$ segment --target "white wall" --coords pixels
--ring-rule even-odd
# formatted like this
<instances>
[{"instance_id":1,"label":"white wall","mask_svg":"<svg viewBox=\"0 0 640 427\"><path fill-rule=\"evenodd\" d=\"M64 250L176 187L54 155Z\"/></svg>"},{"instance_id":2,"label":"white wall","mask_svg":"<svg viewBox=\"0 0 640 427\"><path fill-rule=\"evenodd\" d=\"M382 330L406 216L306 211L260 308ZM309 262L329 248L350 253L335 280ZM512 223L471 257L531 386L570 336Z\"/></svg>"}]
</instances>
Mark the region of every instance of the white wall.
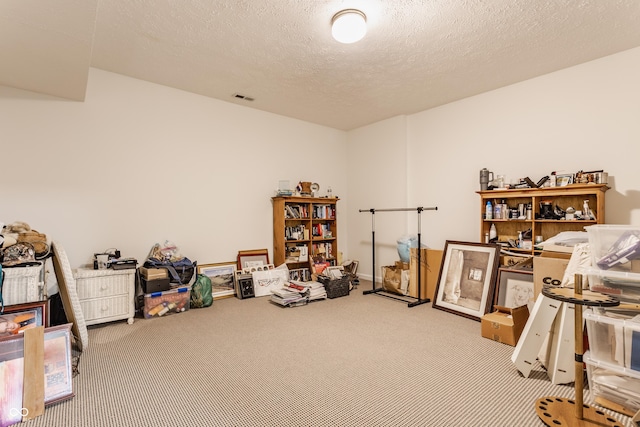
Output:
<instances>
[{"instance_id":1,"label":"white wall","mask_svg":"<svg viewBox=\"0 0 640 427\"><path fill-rule=\"evenodd\" d=\"M640 47L413 115L392 118L347 133L184 92L91 68L86 102L73 102L0 86L0 137L3 181L0 185L0 221L7 223L20 220L60 241L67 250L73 267L89 262L93 253L117 246L125 255L144 259L153 243L169 239L182 247L186 255L203 263L233 260L240 249L272 248L271 197L280 179L316 181L325 189L328 185L342 199L338 206L340 249L347 258L358 259L362 276L371 277L371 215L357 210L437 206L439 210L422 212L422 241L432 248L442 248L446 240L479 241L478 173L483 166L512 180L529 175L534 181L554 170L571 172L602 168L609 172L611 189L606 193L607 223L640 224L639 154L640 118ZM375 213L377 267L397 260L396 238L417 232L416 213Z\"/></svg>"},{"instance_id":2,"label":"white wall","mask_svg":"<svg viewBox=\"0 0 640 427\"><path fill-rule=\"evenodd\" d=\"M337 196L347 193L346 132L336 130L189 93L91 68L86 102L74 102L0 86L0 139L1 147L0 222L24 221L59 242L67 250L72 268L91 262L93 253L117 246L124 256L132 256L143 262L154 243L169 239L178 245L186 256L201 263L234 261L239 250L268 248L272 258L272 198L280 180L319 182L322 191L330 185ZM346 216L338 219L341 234L347 235ZM347 200L339 204L338 215L347 210Z\"/></svg>"},{"instance_id":3,"label":"white wall","mask_svg":"<svg viewBox=\"0 0 640 427\"><path fill-rule=\"evenodd\" d=\"M353 171L349 176L349 193L364 191L366 182L379 182L382 177L390 179L399 194L406 194L405 200L371 196L377 207L389 206L396 202L405 202L407 207L424 206L437 206L439 211L422 213L422 240L431 248L443 248L446 240L479 241L480 225L479 186L479 170L485 167L497 174L505 174L508 180L529 176L534 182L553 171L575 172L581 170L603 169L608 172L610 189L606 194L606 223L640 225L640 101L640 48L634 49L409 116L404 128L399 118L395 119L396 127L386 126L387 132L381 132L379 123L350 132L348 142L350 155L373 148L366 155L367 165L359 164L359 180L353 181ZM371 271L371 248L365 242L370 232L350 213L349 218L349 239L350 257L359 260L363 276ZM400 226L376 239L376 243L388 247L395 245L395 238L406 232ZM397 258L397 254L387 250L375 263L380 266L392 264ZM408 169L406 183L401 182L403 174L389 172L389 165ZM414 228L415 215L408 218L408 226ZM389 158L395 154L392 147L398 147L395 159Z\"/></svg>"}]
</instances>

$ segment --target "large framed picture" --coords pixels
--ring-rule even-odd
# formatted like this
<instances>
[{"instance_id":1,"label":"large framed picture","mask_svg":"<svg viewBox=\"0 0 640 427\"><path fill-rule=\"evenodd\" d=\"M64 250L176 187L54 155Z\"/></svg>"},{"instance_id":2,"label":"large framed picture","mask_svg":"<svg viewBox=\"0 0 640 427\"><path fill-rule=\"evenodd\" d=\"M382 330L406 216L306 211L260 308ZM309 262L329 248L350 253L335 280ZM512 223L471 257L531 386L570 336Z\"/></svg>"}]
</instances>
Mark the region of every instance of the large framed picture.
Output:
<instances>
[{"instance_id":1,"label":"large framed picture","mask_svg":"<svg viewBox=\"0 0 640 427\"><path fill-rule=\"evenodd\" d=\"M238 270L243 270L241 269L269 264L269 260L268 249L257 249L255 250L249 250L239 251L237 257L237 266Z\"/></svg>"},{"instance_id":2,"label":"large framed picture","mask_svg":"<svg viewBox=\"0 0 640 427\"><path fill-rule=\"evenodd\" d=\"M499 263L499 245L454 241L446 241L437 285L433 302L433 307L475 320L480 321L482 316L490 310L493 296L497 271Z\"/></svg>"},{"instance_id":3,"label":"large framed picture","mask_svg":"<svg viewBox=\"0 0 640 427\"><path fill-rule=\"evenodd\" d=\"M236 282L236 262L232 261L220 263L197 265L197 272L206 276L211 280L212 286L212 296L214 300L235 296Z\"/></svg>"}]
</instances>

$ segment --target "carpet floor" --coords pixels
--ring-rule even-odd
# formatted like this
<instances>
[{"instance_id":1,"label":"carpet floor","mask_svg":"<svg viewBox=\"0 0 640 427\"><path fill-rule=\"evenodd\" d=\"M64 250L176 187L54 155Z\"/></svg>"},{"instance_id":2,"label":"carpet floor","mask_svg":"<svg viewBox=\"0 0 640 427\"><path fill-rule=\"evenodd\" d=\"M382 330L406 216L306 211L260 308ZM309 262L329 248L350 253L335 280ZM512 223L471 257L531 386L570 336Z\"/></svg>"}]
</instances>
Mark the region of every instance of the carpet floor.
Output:
<instances>
[{"instance_id":1,"label":"carpet floor","mask_svg":"<svg viewBox=\"0 0 640 427\"><path fill-rule=\"evenodd\" d=\"M347 297L314 302L302 307L282 308L264 298L215 300L212 306L154 319L137 318L132 326L123 321L89 327L89 345L80 358L78 375L74 378L75 398L47 407L44 415L21 424L26 427L67 427L318 426L505 426L543 426L535 411L535 400L546 395L574 398L573 385L553 385L542 367L535 367L528 379L519 374L510 360L514 347L480 337L480 323L424 304L409 308L406 303L376 295L364 295L365 281ZM604 411L625 426L631 427L630 419L614 412ZM584 403L592 403L587 389Z\"/></svg>"}]
</instances>

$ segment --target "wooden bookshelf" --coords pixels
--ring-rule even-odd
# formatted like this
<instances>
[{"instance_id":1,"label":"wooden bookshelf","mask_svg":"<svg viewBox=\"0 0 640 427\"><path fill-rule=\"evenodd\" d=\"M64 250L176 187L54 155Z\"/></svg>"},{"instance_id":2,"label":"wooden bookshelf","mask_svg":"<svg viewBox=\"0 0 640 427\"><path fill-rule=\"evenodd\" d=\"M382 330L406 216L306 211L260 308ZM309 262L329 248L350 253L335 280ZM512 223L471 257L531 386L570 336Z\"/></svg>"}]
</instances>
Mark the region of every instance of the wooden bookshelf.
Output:
<instances>
[{"instance_id":1,"label":"wooden bookshelf","mask_svg":"<svg viewBox=\"0 0 640 427\"><path fill-rule=\"evenodd\" d=\"M499 242L506 242L510 239L517 239L518 231L532 230L532 239L540 235L544 241L564 231L584 231L585 226L605 223L605 192L610 188L604 184L575 184L567 186L519 189L490 190L477 192L480 196L480 241L484 243L485 237L493 223L496 228ZM548 201L564 210L570 207L581 211L584 200L588 200L590 209L595 215L596 219L584 220L546 219L540 217L540 203ZM531 205L532 209L531 219L500 219L494 218L488 220L485 216L485 209L487 201L491 201L494 206L502 201L503 199L510 208L515 208L520 204ZM531 249L509 248L510 251L531 255L537 252L533 241Z\"/></svg>"},{"instance_id":2,"label":"wooden bookshelf","mask_svg":"<svg viewBox=\"0 0 640 427\"><path fill-rule=\"evenodd\" d=\"M336 216L336 206L339 198L292 197L272 197L273 211L273 261L276 266L286 263L290 269L310 267L313 259L316 255L323 254L326 260L332 265L337 265L338 241ZM306 260L303 252L306 248Z\"/></svg>"}]
</instances>

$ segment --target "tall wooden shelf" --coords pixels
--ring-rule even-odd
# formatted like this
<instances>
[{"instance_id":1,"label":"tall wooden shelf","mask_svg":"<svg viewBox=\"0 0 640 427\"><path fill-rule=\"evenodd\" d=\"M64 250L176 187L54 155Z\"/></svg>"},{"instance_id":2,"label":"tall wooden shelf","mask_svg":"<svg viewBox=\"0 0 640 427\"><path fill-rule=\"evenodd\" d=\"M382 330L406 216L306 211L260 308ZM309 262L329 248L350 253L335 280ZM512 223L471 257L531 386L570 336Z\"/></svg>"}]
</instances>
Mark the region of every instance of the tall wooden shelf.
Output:
<instances>
[{"instance_id":1,"label":"tall wooden shelf","mask_svg":"<svg viewBox=\"0 0 640 427\"><path fill-rule=\"evenodd\" d=\"M339 198L321 198L292 196L290 197L272 197L273 211L273 261L276 266L285 263L292 269L309 267L312 262L314 256L324 252L324 258L333 265L337 264L338 240L336 216L336 206ZM291 255L300 247L307 247L308 259L303 261L296 260Z\"/></svg>"},{"instance_id":2,"label":"tall wooden shelf","mask_svg":"<svg viewBox=\"0 0 640 427\"><path fill-rule=\"evenodd\" d=\"M489 190L476 192L480 195L480 242L484 241L486 233L490 232L491 225L495 224L499 242L505 242L511 239L517 240L519 231L532 230L532 239L540 235L544 241L564 231L584 231L585 226L605 223L605 192L610 188L604 184L574 184L569 186L519 189ZM564 220L544 219L540 218L540 203L548 200L565 211L569 206L577 210L582 210L584 200L588 200L590 209L595 215L596 220ZM521 203L525 205L530 203L532 207L531 220L511 219L485 219L485 212L486 203L490 200L493 206L504 199L509 208L515 208ZM513 252L519 252L530 255L537 252L533 244L531 249L508 248Z\"/></svg>"}]
</instances>

